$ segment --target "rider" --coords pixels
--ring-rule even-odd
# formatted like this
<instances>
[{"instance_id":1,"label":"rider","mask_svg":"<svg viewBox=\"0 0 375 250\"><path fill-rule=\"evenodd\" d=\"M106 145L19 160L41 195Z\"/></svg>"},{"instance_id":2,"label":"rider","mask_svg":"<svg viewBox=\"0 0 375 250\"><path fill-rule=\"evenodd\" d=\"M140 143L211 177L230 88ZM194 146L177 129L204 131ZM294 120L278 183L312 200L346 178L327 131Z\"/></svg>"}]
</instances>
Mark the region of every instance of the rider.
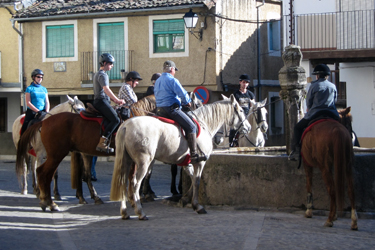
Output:
<instances>
[{"instance_id":1,"label":"rider","mask_svg":"<svg viewBox=\"0 0 375 250\"><path fill-rule=\"evenodd\" d=\"M125 79L125 83L122 86L119 91L119 97L120 99L124 99L127 106L130 106L138 101L137 95L135 93L133 89L133 88L137 86L140 80L142 80L141 76L140 75L137 71L132 71L127 74L127 75Z\"/></svg>"},{"instance_id":2,"label":"rider","mask_svg":"<svg viewBox=\"0 0 375 250\"><path fill-rule=\"evenodd\" d=\"M246 74L242 74L239 78L239 82L240 86L239 90L238 90L233 93L237 101L244 111L246 116L248 116L251 105L251 100L255 100L255 96L251 91L247 89L249 84L251 81L250 77ZM231 129L233 130L230 130L229 140L230 144L232 144L236 131L236 130Z\"/></svg>"},{"instance_id":3,"label":"rider","mask_svg":"<svg viewBox=\"0 0 375 250\"><path fill-rule=\"evenodd\" d=\"M288 159L294 161L299 160L300 154L300 141L304 130L308 125L311 121L321 116L327 116L336 120L339 120L340 118L335 105L335 102L337 98L337 91L336 86L332 83L327 80L330 74L330 68L325 64L319 64L314 68L313 75L316 75L317 80L312 82L306 97L307 112L303 118L295 125L293 138L291 143L291 147L292 151Z\"/></svg>"},{"instance_id":4,"label":"rider","mask_svg":"<svg viewBox=\"0 0 375 250\"><path fill-rule=\"evenodd\" d=\"M115 61L114 57L108 53L103 53L100 57L99 61L100 65L99 71L95 73L93 80L94 98L93 106L102 113L102 114L109 122L104 131L96 148L97 151L108 152L114 152L114 149L108 146L108 139L119 124L120 120L117 115L115 111L110 104L110 99L118 105L122 105L126 102L122 99L118 99L113 93L109 87L109 78L106 72L111 70Z\"/></svg>"},{"instance_id":5,"label":"rider","mask_svg":"<svg viewBox=\"0 0 375 250\"><path fill-rule=\"evenodd\" d=\"M184 130L187 135L191 158L191 163L196 163L207 159L203 156L199 156L197 152L196 135L196 127L194 123L181 109L181 104L190 107L191 105L191 100L186 90L182 86L179 81L179 80L174 77L175 74L178 69L173 61L168 60L164 62L163 67L163 72L161 76L156 80L154 89L155 93L156 102L157 110L157 115L165 117L173 120L177 122Z\"/></svg>"},{"instance_id":6,"label":"rider","mask_svg":"<svg viewBox=\"0 0 375 250\"><path fill-rule=\"evenodd\" d=\"M36 117L34 116L38 113L41 115L42 112L49 112L50 108L50 104L47 89L41 85L42 79L43 81L44 73L39 69L34 69L31 75L33 82L26 88L25 93L25 97L26 101L27 109L23 125L21 131L21 136L27 128L30 121Z\"/></svg>"},{"instance_id":7,"label":"rider","mask_svg":"<svg viewBox=\"0 0 375 250\"><path fill-rule=\"evenodd\" d=\"M151 78L152 85L149 86L146 92L146 96L151 95L155 94L154 93L154 87L156 80L162 75L159 73L154 73Z\"/></svg>"}]
</instances>

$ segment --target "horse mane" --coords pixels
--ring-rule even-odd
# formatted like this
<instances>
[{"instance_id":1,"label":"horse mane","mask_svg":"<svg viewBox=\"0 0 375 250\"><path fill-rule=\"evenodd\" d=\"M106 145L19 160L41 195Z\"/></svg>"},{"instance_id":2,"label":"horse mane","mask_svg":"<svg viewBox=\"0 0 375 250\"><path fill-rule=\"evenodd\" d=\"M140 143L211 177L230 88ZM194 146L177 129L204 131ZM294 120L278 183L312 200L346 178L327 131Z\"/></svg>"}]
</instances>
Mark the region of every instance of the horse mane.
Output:
<instances>
[{"instance_id":1,"label":"horse mane","mask_svg":"<svg viewBox=\"0 0 375 250\"><path fill-rule=\"evenodd\" d=\"M131 110L134 115L134 116L149 115L152 113L155 114L156 112L156 102L155 97L154 95L150 95L144 97L137 102L135 103L131 106Z\"/></svg>"},{"instance_id":2,"label":"horse mane","mask_svg":"<svg viewBox=\"0 0 375 250\"><path fill-rule=\"evenodd\" d=\"M231 107L232 104L230 100L222 100L214 103L208 104L205 105L192 112L197 116L198 120L204 120L208 127L216 128L220 128L223 124L222 123L226 124L228 125L232 117L232 115L228 113L233 109L231 109L227 107ZM213 115L206 115L208 114L215 114ZM215 131L210 131L213 132L217 132Z\"/></svg>"}]
</instances>

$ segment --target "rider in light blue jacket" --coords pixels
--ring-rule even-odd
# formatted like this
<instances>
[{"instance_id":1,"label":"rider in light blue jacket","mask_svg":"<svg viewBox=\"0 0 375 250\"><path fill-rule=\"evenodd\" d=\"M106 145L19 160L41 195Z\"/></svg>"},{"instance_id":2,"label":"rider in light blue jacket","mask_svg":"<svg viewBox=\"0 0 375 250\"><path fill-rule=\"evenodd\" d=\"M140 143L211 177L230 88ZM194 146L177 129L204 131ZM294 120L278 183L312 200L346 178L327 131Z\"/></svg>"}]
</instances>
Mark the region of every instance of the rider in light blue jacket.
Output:
<instances>
[{"instance_id":1,"label":"rider in light blue jacket","mask_svg":"<svg viewBox=\"0 0 375 250\"><path fill-rule=\"evenodd\" d=\"M199 156L197 152L196 139L196 129L195 125L191 119L181 110L181 105L191 107L191 100L187 92L180 83L174 76L178 70L174 62L169 60L164 62L163 67L163 74L156 80L154 90L156 102L157 110L157 115L165 117L173 120L177 122L184 130L187 135L191 158L191 163L195 163L207 160L204 156Z\"/></svg>"}]
</instances>

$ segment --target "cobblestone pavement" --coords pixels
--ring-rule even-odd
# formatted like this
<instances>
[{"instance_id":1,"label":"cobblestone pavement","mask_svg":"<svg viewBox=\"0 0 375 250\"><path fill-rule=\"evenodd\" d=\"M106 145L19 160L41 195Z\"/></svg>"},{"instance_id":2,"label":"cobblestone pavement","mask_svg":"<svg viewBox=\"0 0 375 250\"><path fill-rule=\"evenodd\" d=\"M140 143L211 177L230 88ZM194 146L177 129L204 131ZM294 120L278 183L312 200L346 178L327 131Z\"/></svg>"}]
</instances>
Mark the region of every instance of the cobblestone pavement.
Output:
<instances>
[{"instance_id":1,"label":"cobblestone pavement","mask_svg":"<svg viewBox=\"0 0 375 250\"><path fill-rule=\"evenodd\" d=\"M59 168L59 187L63 200L55 202L60 206L61 212L43 212L39 206L39 201L32 193L32 188L30 183L28 195L21 195L15 171L15 160L0 160L0 249L26 249L30 250L51 249L59 250L94 249L248 249L375 249L375 221L372 215L358 221L359 231L350 231L350 218L339 218L331 229L323 227L327 216L315 216L311 219L303 218L303 210L281 210L262 209L254 210L229 207L206 207L208 214L198 215L190 208L181 208L163 199L169 196L170 170L169 165L159 164L155 167L151 181L152 186L159 198L155 201L142 204L149 221L139 221L131 207L127 210L132 215L130 220L121 220L119 202L109 202L110 184L113 166L113 162L98 162L96 166L98 181L93 184L105 204L97 205L90 198L88 190L84 185L85 197L89 204L80 206L70 185L70 168L69 161L63 161Z\"/></svg>"}]
</instances>

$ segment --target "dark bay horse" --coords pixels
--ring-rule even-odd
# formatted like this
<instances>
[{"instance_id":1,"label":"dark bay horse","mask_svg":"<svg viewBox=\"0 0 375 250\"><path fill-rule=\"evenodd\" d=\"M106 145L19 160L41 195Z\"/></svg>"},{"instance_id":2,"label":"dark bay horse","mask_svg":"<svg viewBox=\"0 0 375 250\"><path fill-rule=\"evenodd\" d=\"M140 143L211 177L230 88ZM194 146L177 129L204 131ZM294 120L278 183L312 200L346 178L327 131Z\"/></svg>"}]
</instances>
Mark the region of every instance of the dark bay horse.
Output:
<instances>
[{"instance_id":1,"label":"dark bay horse","mask_svg":"<svg viewBox=\"0 0 375 250\"><path fill-rule=\"evenodd\" d=\"M348 194L351 206L351 230L358 230L357 221L357 215L356 211L352 173L352 162L354 157L352 140L350 131L351 127L350 107L346 109L339 111L341 119L341 123L331 119L327 119L321 120L308 131L304 133L301 150L303 158L303 163L306 175L307 199L307 209L305 215L308 219L312 217L313 198L312 195L312 175L313 171L312 167L316 167L320 169L322 176L327 188L328 193L330 197L330 211L325 226L329 227L333 227L333 222L336 218L336 210L343 211L345 191L345 179L348 187ZM333 176L331 171L335 172ZM332 170L332 165L335 168Z\"/></svg>"},{"instance_id":2,"label":"dark bay horse","mask_svg":"<svg viewBox=\"0 0 375 250\"><path fill-rule=\"evenodd\" d=\"M96 146L101 135L100 128L101 125L96 121L89 121L82 118L79 114L65 113L61 113L50 117L41 122L30 127L23 135L19 142L17 152L16 169L22 166L23 161L27 156L27 152L34 137L39 132L41 127L44 126L40 133L41 139L46 151L47 157L46 161L37 169L37 177L39 182L40 192L40 205L44 212L48 205L52 211L59 210L57 205L52 201L51 196L50 184L54 173L57 169L59 164L69 152L77 152L82 153L87 173L91 167L91 161L89 161L93 155L102 156L108 156L110 155L102 152L96 151ZM132 106L132 115L136 116L142 114L147 114L151 111L155 111L156 107L155 102L155 97L152 95L143 98ZM77 179L82 180L82 176L78 169L82 169L78 161L72 160L72 172L79 172L79 177L72 177L72 186L77 185ZM114 136L111 142L111 147L115 146ZM90 178L87 178L88 183L92 184ZM83 182L80 182L81 187Z\"/></svg>"}]
</instances>

